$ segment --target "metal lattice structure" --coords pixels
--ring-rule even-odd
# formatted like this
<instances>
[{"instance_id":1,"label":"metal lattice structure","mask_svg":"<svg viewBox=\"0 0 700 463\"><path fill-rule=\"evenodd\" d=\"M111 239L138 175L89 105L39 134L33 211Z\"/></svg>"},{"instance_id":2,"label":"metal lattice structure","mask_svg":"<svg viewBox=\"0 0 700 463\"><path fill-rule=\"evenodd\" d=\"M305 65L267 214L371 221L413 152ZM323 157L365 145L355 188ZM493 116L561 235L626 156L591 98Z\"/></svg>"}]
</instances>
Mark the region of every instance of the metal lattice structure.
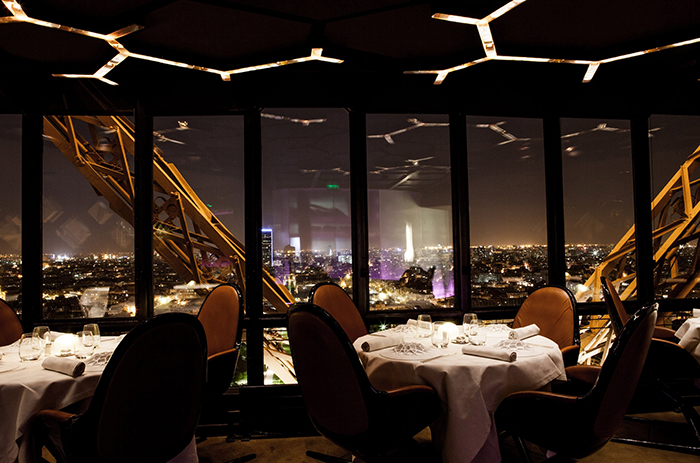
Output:
<instances>
[{"instance_id":1,"label":"metal lattice structure","mask_svg":"<svg viewBox=\"0 0 700 463\"><path fill-rule=\"evenodd\" d=\"M174 270L183 280L203 284L208 283L215 284L228 282L233 274L245 295L245 247L217 218L197 195L174 165L165 161L162 151L153 145L153 195L154 199L153 236L154 249ZM44 133L91 184L97 193L108 201L111 208L125 221L134 226L134 174L130 162L134 161L135 127L127 118L116 116L45 116L44 121ZM283 285L277 284L268 269L263 270L263 295L278 312L286 312L288 305L295 301L294 296ZM85 139L75 128L77 120L87 124L90 140ZM112 134L107 143L101 133Z\"/></svg>"},{"instance_id":2,"label":"metal lattice structure","mask_svg":"<svg viewBox=\"0 0 700 463\"><path fill-rule=\"evenodd\" d=\"M652 202L653 237L654 261L654 283L656 294L662 291L669 298L685 298L700 282L700 247L697 242L700 237L700 170L700 145L686 160ZM620 296L623 300L636 296L637 286L636 273L624 275L623 269L628 255L636 250L635 229L633 225L604 260L595 269L584 285L587 289L577 294L577 300L584 301L588 300L597 301L601 300L600 276L605 276L611 279L617 289L625 282L627 286ZM685 247L687 251L684 260L681 254Z\"/></svg>"}]
</instances>

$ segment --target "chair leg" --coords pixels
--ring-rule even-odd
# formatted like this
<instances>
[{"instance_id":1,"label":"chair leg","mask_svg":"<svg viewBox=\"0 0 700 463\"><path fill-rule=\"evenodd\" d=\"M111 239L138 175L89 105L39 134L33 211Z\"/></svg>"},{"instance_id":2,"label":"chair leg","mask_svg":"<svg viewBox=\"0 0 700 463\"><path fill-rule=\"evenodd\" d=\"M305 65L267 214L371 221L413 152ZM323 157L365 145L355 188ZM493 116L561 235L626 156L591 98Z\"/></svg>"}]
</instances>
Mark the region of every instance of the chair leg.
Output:
<instances>
[{"instance_id":1,"label":"chair leg","mask_svg":"<svg viewBox=\"0 0 700 463\"><path fill-rule=\"evenodd\" d=\"M256 458L258 456L255 454L249 454L229 461L226 463L242 463L250 461Z\"/></svg>"},{"instance_id":2,"label":"chair leg","mask_svg":"<svg viewBox=\"0 0 700 463\"><path fill-rule=\"evenodd\" d=\"M322 462L327 463L349 463L353 460L348 460L341 458L312 451L307 451L306 454L309 457Z\"/></svg>"},{"instance_id":3,"label":"chair leg","mask_svg":"<svg viewBox=\"0 0 700 463\"><path fill-rule=\"evenodd\" d=\"M513 434L512 437L514 441L519 455L521 459L524 463L533 463L530 456L529 451L526 446L524 441L518 436Z\"/></svg>"}]
</instances>

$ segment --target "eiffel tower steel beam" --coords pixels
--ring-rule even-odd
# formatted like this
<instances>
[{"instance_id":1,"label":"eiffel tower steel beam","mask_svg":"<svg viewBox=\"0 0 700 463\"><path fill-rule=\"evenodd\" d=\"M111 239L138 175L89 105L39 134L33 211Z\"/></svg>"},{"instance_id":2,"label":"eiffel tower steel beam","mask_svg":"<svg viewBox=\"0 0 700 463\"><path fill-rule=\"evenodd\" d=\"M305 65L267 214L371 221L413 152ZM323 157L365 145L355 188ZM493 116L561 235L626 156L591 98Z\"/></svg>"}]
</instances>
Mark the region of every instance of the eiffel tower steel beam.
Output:
<instances>
[{"instance_id":1,"label":"eiffel tower steel beam","mask_svg":"<svg viewBox=\"0 0 700 463\"><path fill-rule=\"evenodd\" d=\"M199 283L225 283L233 273L245 295L245 247L209 209L190 186L174 164L166 162L160 149L153 145L153 190L154 194L153 233L153 247L182 279ZM108 201L112 210L134 227L134 179L133 164L135 144L135 129L132 122L122 116L44 116L44 133L91 184L97 194ZM263 270L263 295L279 313L285 313L289 305L295 301L294 296L282 285L277 283L266 266ZM75 127L79 120L87 124L90 140L83 137ZM106 145L101 140L98 129L113 134Z\"/></svg>"}]
</instances>

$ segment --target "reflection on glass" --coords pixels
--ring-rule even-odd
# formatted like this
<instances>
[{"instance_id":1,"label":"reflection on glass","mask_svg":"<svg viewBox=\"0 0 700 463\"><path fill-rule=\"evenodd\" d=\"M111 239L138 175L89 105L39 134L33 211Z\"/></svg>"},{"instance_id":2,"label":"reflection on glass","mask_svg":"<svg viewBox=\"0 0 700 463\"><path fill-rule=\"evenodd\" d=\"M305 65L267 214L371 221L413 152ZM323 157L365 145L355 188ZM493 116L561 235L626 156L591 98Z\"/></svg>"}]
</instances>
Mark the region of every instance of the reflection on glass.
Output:
<instances>
[{"instance_id":1,"label":"reflection on glass","mask_svg":"<svg viewBox=\"0 0 700 463\"><path fill-rule=\"evenodd\" d=\"M655 279L655 295L659 298L679 299L700 297L700 288L697 284L700 273L700 260L698 254L698 199L700 192L698 188L700 176L699 162L700 154L700 116L660 116L654 115L650 121L650 141L652 161L653 199L652 217L654 233Z\"/></svg>"},{"instance_id":2,"label":"reflection on glass","mask_svg":"<svg viewBox=\"0 0 700 463\"><path fill-rule=\"evenodd\" d=\"M539 119L499 118L471 116L467 118L467 140L468 146L470 219L472 307L503 306L519 306L531 292L547 284L547 259L544 161L542 123Z\"/></svg>"},{"instance_id":3,"label":"reflection on glass","mask_svg":"<svg viewBox=\"0 0 700 463\"><path fill-rule=\"evenodd\" d=\"M3 167L0 171L0 209L2 213L0 217L0 298L4 299L21 316L21 298L22 288L21 279L22 273L21 238L21 179L22 175L21 166L21 137L22 117L15 115L0 115L0 151L2 155Z\"/></svg>"},{"instance_id":4,"label":"reflection on glass","mask_svg":"<svg viewBox=\"0 0 700 463\"><path fill-rule=\"evenodd\" d=\"M369 255L370 275L370 302L372 310L381 310L452 307L454 303L454 284L450 160L447 116L441 115L391 115L367 115Z\"/></svg>"},{"instance_id":5,"label":"reflection on glass","mask_svg":"<svg viewBox=\"0 0 700 463\"><path fill-rule=\"evenodd\" d=\"M280 109L270 108L262 112L263 184L263 260L278 283L284 285L297 300L305 300L314 284L326 281L334 281L351 293L352 264L351 237L348 115L343 109ZM275 307L265 301L267 311L274 311Z\"/></svg>"},{"instance_id":6,"label":"reflection on glass","mask_svg":"<svg viewBox=\"0 0 700 463\"><path fill-rule=\"evenodd\" d=\"M158 117L154 119L154 140L164 159L171 164L170 170L181 176L187 184L182 189L192 191L203 211L181 208L177 199L163 191L154 190L154 204L159 229L172 233L171 225L178 228L185 237L189 233L190 242L181 246L179 253L166 252L172 247L161 245L158 233L154 242L157 253L154 259L155 313L176 312L197 313L208 292L219 283L238 282L239 276L235 258L219 246L234 240L244 245L244 202L245 198L243 138L243 116L189 116L185 117ZM194 257L194 269L180 264L176 256L183 255L188 258L191 251ZM211 216L217 224L216 231L202 229L202 224Z\"/></svg>"},{"instance_id":7,"label":"reflection on glass","mask_svg":"<svg viewBox=\"0 0 700 463\"><path fill-rule=\"evenodd\" d=\"M630 130L629 122L624 120L563 119L561 123L563 165L567 278L567 284L579 302L601 301L600 277L605 276L613 280L623 298L628 300L636 297L635 250L624 246L634 222L633 193Z\"/></svg>"},{"instance_id":8,"label":"reflection on glass","mask_svg":"<svg viewBox=\"0 0 700 463\"><path fill-rule=\"evenodd\" d=\"M87 316L128 317L135 315L134 301L133 214L130 208L121 206L123 197L129 195L129 175L123 175L127 168L133 171L131 152L124 155L117 142L116 131L111 127L96 123L90 118L48 117L44 119L53 123L45 125L45 134L43 168L43 243L44 259L42 279L45 318L78 318ZM71 131L65 128L72 125L80 145L78 149L72 142ZM109 184L110 194L97 193L101 187ZM117 179L112 184L106 178Z\"/></svg>"}]
</instances>

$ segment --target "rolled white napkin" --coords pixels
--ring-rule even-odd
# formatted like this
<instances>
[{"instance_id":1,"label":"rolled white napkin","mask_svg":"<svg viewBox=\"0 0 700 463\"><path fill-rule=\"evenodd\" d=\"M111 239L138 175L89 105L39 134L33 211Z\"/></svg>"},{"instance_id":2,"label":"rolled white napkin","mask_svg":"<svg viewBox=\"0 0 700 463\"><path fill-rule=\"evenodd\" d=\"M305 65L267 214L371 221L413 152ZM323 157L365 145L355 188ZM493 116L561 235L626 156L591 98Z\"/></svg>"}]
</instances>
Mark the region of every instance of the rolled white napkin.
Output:
<instances>
[{"instance_id":1,"label":"rolled white napkin","mask_svg":"<svg viewBox=\"0 0 700 463\"><path fill-rule=\"evenodd\" d=\"M508 339L522 340L539 334L540 330L536 324L532 324L530 325L514 329L508 333Z\"/></svg>"},{"instance_id":2,"label":"rolled white napkin","mask_svg":"<svg viewBox=\"0 0 700 463\"><path fill-rule=\"evenodd\" d=\"M692 309L692 317L695 318L700 318L700 309Z\"/></svg>"},{"instance_id":3,"label":"rolled white napkin","mask_svg":"<svg viewBox=\"0 0 700 463\"><path fill-rule=\"evenodd\" d=\"M83 374L86 366L85 363L80 360L62 357L47 357L42 364L43 368L65 374L73 377L77 377Z\"/></svg>"},{"instance_id":4,"label":"rolled white napkin","mask_svg":"<svg viewBox=\"0 0 700 463\"><path fill-rule=\"evenodd\" d=\"M466 345L462 347L462 354L472 355L489 358L511 362L515 361L517 358L517 352L512 350L503 349L483 346L478 346Z\"/></svg>"},{"instance_id":5,"label":"rolled white napkin","mask_svg":"<svg viewBox=\"0 0 700 463\"><path fill-rule=\"evenodd\" d=\"M408 319L406 324L409 326L417 326L417 320L415 319Z\"/></svg>"},{"instance_id":6,"label":"rolled white napkin","mask_svg":"<svg viewBox=\"0 0 700 463\"><path fill-rule=\"evenodd\" d=\"M394 334L371 334L363 338L361 346L363 351L368 352L394 346L403 342L403 336Z\"/></svg>"}]
</instances>

